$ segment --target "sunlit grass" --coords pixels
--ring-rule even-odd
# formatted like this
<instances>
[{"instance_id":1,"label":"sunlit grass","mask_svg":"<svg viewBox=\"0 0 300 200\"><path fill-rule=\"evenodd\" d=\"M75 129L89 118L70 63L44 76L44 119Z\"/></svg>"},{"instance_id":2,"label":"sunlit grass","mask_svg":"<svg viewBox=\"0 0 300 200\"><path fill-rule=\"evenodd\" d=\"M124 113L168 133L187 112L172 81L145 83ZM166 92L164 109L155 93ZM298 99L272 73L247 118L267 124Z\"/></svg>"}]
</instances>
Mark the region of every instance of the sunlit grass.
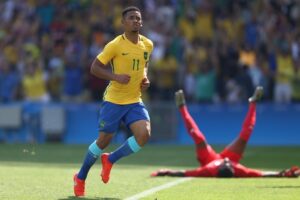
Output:
<instances>
[{"instance_id":1,"label":"sunlit grass","mask_svg":"<svg viewBox=\"0 0 300 200\"><path fill-rule=\"evenodd\" d=\"M73 196L73 185L72 176L80 167L88 145L40 145L18 144L10 145L0 144L0 199L14 200L18 199L23 200L77 199ZM169 168L176 169L195 168L198 164L194 157L194 146L158 146L148 145L138 153L123 159L115 165L112 171L110 183L106 184L102 183L99 176L100 168L100 161L93 166L86 183L86 197L83 199L123 199L134 195L144 191L167 183L178 179L176 178L167 177L159 178L150 178L150 173L160 168ZM211 179L197 178L158 192L144 198L148 199L248 199L297 199L300 195L300 179ZM263 169L279 170L295 165L300 166L300 147L249 147L242 162L248 166ZM113 145L108 151L114 149Z\"/></svg>"}]
</instances>

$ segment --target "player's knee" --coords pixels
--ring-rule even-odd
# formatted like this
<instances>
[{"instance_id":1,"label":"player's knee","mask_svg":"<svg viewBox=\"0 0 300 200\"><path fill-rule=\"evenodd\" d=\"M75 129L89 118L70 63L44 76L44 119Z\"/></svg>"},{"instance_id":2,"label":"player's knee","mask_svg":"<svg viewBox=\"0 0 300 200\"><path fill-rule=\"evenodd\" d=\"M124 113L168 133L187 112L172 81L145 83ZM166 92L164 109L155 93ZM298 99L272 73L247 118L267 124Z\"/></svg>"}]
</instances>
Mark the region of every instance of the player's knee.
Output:
<instances>
[{"instance_id":1,"label":"player's knee","mask_svg":"<svg viewBox=\"0 0 300 200\"><path fill-rule=\"evenodd\" d=\"M150 122L141 120L141 121L135 123L130 126L132 132L133 132L135 139L137 143L140 147L144 146L148 141L150 137L151 133L151 127Z\"/></svg>"},{"instance_id":2,"label":"player's knee","mask_svg":"<svg viewBox=\"0 0 300 200\"><path fill-rule=\"evenodd\" d=\"M143 146L147 143L150 137L150 130L148 131L149 130L145 131L144 132L139 134L139 135L135 137L137 142L139 145L140 146L142 147Z\"/></svg>"},{"instance_id":3,"label":"player's knee","mask_svg":"<svg viewBox=\"0 0 300 200\"><path fill-rule=\"evenodd\" d=\"M97 138L96 143L100 149L102 149L106 148L109 144L111 140L113 135L111 134L99 134L101 135Z\"/></svg>"}]
</instances>

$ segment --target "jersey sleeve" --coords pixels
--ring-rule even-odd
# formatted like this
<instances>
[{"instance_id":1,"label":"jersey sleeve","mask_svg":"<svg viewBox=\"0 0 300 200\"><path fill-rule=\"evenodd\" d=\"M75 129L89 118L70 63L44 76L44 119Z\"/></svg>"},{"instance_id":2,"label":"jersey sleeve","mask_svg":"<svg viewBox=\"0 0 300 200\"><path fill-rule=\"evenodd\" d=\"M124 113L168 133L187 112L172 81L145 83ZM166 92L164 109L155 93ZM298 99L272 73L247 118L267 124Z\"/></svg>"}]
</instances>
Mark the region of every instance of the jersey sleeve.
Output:
<instances>
[{"instance_id":1,"label":"jersey sleeve","mask_svg":"<svg viewBox=\"0 0 300 200\"><path fill-rule=\"evenodd\" d=\"M261 171L249 168L246 167L240 164L236 164L234 167L234 173L235 177L260 177L262 176L262 172Z\"/></svg>"},{"instance_id":2,"label":"jersey sleeve","mask_svg":"<svg viewBox=\"0 0 300 200\"><path fill-rule=\"evenodd\" d=\"M152 54L154 47L154 45L152 41L150 40L148 40L148 45L149 53Z\"/></svg>"},{"instance_id":3,"label":"jersey sleeve","mask_svg":"<svg viewBox=\"0 0 300 200\"><path fill-rule=\"evenodd\" d=\"M149 39L144 36L142 36L142 37L144 41L144 45L145 43L146 48L150 55L153 51L154 47L154 46L153 42Z\"/></svg>"},{"instance_id":4,"label":"jersey sleeve","mask_svg":"<svg viewBox=\"0 0 300 200\"><path fill-rule=\"evenodd\" d=\"M150 54L153 52L154 46L153 42L151 40L150 42Z\"/></svg>"},{"instance_id":5,"label":"jersey sleeve","mask_svg":"<svg viewBox=\"0 0 300 200\"><path fill-rule=\"evenodd\" d=\"M105 65L109 62L114 58L116 54L116 50L115 46L116 46L113 42L109 42L104 48L102 52L99 55L98 53L97 59L102 63Z\"/></svg>"},{"instance_id":6,"label":"jersey sleeve","mask_svg":"<svg viewBox=\"0 0 300 200\"><path fill-rule=\"evenodd\" d=\"M216 176L215 171L216 170L213 170L205 166L204 167L200 167L193 170L186 170L185 172L185 176L188 177L214 177Z\"/></svg>"}]
</instances>

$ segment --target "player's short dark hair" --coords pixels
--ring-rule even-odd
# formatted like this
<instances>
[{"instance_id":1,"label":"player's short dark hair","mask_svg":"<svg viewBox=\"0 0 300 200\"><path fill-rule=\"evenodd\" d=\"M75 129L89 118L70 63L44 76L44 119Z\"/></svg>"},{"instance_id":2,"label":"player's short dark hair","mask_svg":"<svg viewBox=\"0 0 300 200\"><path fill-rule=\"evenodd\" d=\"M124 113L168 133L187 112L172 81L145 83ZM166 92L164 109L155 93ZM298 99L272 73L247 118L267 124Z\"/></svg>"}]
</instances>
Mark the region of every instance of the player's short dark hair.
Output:
<instances>
[{"instance_id":1,"label":"player's short dark hair","mask_svg":"<svg viewBox=\"0 0 300 200\"><path fill-rule=\"evenodd\" d=\"M131 11L136 11L141 12L139 8L134 6L128 6L130 7L126 7L122 12L122 17L125 17L126 14Z\"/></svg>"},{"instance_id":2,"label":"player's short dark hair","mask_svg":"<svg viewBox=\"0 0 300 200\"><path fill-rule=\"evenodd\" d=\"M227 164L223 163L219 166L217 176L223 178L229 178L234 176L234 170L231 164Z\"/></svg>"}]
</instances>

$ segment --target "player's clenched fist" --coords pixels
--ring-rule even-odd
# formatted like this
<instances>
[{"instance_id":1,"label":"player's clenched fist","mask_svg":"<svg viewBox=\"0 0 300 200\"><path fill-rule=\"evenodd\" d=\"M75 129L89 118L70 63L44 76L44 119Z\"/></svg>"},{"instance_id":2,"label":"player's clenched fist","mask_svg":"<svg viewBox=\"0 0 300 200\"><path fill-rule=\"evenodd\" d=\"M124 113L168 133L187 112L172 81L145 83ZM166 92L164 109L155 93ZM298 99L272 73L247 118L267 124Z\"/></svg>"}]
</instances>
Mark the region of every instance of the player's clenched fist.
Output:
<instances>
[{"instance_id":1,"label":"player's clenched fist","mask_svg":"<svg viewBox=\"0 0 300 200\"><path fill-rule=\"evenodd\" d=\"M149 87L150 87L150 82L148 78L146 77L145 76L142 80L141 85L141 90L144 91Z\"/></svg>"},{"instance_id":2,"label":"player's clenched fist","mask_svg":"<svg viewBox=\"0 0 300 200\"><path fill-rule=\"evenodd\" d=\"M116 74L114 78L114 80L121 84L128 84L128 83L130 80L130 76L126 74Z\"/></svg>"}]
</instances>

